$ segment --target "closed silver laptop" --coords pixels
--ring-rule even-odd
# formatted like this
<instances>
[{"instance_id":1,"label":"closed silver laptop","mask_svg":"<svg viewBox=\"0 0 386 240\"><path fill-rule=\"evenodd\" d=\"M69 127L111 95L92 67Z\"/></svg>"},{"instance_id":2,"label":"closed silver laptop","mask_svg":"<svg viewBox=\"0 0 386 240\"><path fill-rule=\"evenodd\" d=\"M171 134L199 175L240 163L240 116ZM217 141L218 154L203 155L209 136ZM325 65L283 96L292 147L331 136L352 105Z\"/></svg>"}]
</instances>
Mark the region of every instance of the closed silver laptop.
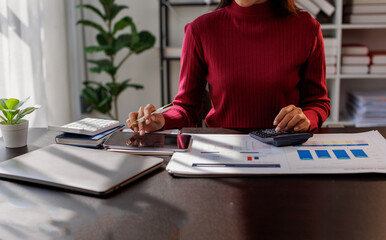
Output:
<instances>
[{"instance_id":1,"label":"closed silver laptop","mask_svg":"<svg viewBox=\"0 0 386 240\"><path fill-rule=\"evenodd\" d=\"M110 152L100 150L69 146L65 145L53 144L46 147L28 153L0 163L0 179L11 179L18 180L66 189L87 194L96 195L106 195L153 170L161 166L163 162L163 158L152 157Z\"/></svg>"}]
</instances>

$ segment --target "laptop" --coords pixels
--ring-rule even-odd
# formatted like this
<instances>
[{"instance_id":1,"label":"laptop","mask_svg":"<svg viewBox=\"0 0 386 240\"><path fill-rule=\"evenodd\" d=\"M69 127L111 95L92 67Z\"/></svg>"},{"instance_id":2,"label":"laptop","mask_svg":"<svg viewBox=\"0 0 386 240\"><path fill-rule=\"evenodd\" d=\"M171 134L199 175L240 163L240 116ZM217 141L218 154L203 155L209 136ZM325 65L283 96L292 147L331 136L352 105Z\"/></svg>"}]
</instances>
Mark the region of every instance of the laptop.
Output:
<instances>
[{"instance_id":1,"label":"laptop","mask_svg":"<svg viewBox=\"0 0 386 240\"><path fill-rule=\"evenodd\" d=\"M150 156L143 156L111 152L100 150L70 146L66 145L53 144L45 147L11 159L0 163L0 179L16 180L30 183L34 183L73 191L85 194L99 196L107 195L146 174L160 167L163 163L163 159Z\"/></svg>"}]
</instances>

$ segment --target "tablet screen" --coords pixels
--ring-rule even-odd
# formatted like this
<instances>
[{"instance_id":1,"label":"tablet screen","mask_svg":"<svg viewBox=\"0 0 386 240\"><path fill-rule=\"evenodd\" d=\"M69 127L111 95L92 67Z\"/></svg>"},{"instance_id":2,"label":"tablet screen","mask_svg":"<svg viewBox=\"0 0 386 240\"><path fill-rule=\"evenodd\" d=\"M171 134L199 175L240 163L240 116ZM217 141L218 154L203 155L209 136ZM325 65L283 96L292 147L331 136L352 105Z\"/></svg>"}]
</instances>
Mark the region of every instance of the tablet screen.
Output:
<instances>
[{"instance_id":1,"label":"tablet screen","mask_svg":"<svg viewBox=\"0 0 386 240\"><path fill-rule=\"evenodd\" d=\"M140 136L138 133L128 132L116 132L103 144L107 148L111 148L133 150L137 150L152 151L150 150L160 151L164 150L171 151L185 151L189 148L191 140L191 135L173 134L147 133L143 136Z\"/></svg>"}]
</instances>

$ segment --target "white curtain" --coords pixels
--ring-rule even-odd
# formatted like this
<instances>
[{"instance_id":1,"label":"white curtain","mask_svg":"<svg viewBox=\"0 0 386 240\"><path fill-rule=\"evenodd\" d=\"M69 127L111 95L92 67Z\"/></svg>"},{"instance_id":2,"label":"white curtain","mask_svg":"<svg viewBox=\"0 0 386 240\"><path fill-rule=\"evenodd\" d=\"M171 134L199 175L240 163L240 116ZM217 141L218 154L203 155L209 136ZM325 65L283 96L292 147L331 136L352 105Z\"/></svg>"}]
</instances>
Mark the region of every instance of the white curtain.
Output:
<instances>
[{"instance_id":1,"label":"white curtain","mask_svg":"<svg viewBox=\"0 0 386 240\"><path fill-rule=\"evenodd\" d=\"M0 0L0 98L9 98L13 97L21 99L32 96L25 106L39 104L43 107L26 117L30 120L30 126L43 127L50 125L61 125L72 120L70 92L70 81L68 47L66 8L66 0Z\"/></svg>"}]
</instances>

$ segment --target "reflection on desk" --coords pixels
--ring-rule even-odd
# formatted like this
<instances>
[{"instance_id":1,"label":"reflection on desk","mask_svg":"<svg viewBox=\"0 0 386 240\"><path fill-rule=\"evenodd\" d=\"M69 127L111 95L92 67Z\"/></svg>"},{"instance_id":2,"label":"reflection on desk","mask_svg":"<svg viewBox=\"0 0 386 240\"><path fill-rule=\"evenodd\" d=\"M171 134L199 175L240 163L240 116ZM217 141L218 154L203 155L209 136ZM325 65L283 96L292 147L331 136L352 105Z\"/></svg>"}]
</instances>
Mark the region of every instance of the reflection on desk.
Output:
<instances>
[{"instance_id":1,"label":"reflection on desk","mask_svg":"<svg viewBox=\"0 0 386 240\"><path fill-rule=\"evenodd\" d=\"M300 239L354 239L384 239L386 212L386 184L384 175L369 174L359 175L275 176L268 176L233 178L173 178L165 171L159 170L133 183L108 199L100 199L10 182L0 181L0 234L2 239ZM16 155L31 151L54 142L54 138L58 133L40 129L30 129L28 147L17 150L4 149L4 142L0 139L0 160L4 161ZM237 129L182 129L198 133L210 132L225 133L241 133ZM370 129L351 129L350 131L366 131ZM333 132L337 129L322 129L326 132ZM386 128L380 129L384 137Z\"/></svg>"}]
</instances>

